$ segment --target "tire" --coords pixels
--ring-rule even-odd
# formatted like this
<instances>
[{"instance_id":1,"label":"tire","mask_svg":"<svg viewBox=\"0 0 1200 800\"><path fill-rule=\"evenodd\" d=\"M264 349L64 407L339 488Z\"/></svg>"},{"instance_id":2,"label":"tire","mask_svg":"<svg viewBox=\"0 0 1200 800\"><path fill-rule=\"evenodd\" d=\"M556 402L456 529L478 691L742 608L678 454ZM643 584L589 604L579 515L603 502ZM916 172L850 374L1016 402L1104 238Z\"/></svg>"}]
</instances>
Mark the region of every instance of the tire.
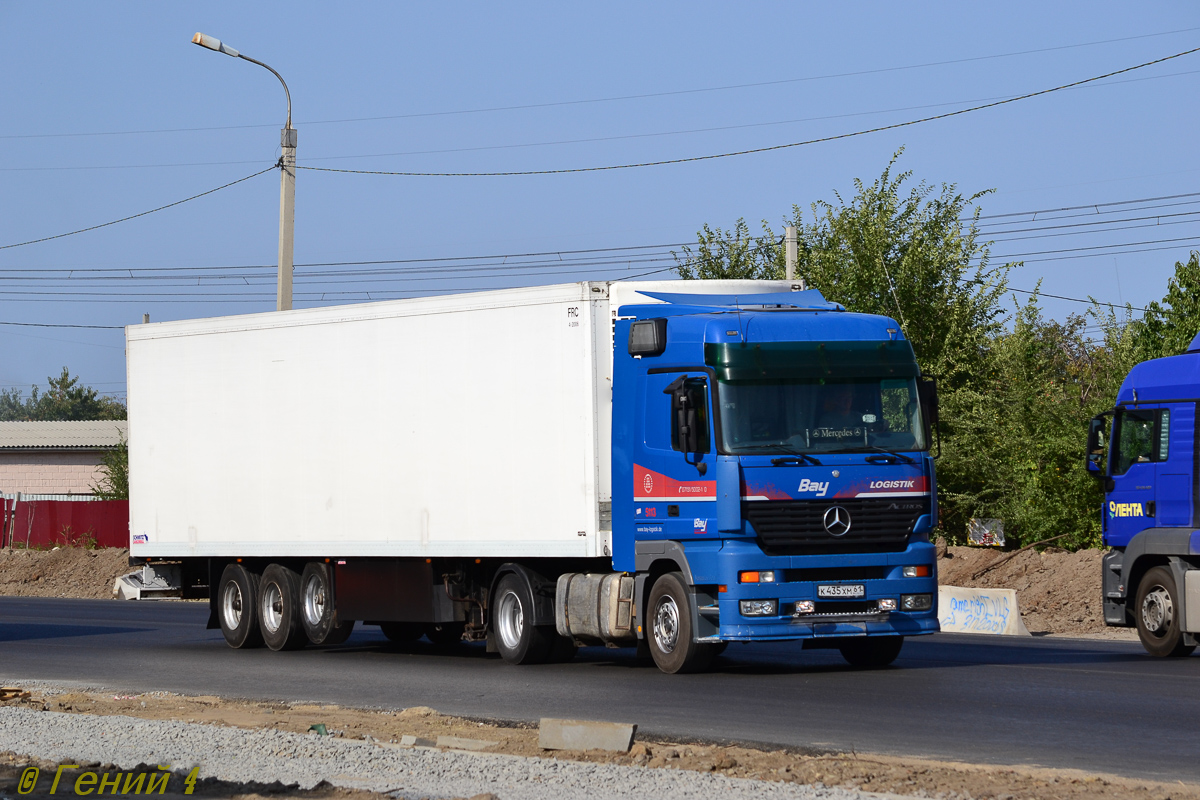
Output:
<instances>
[{"instance_id":1,"label":"tire","mask_svg":"<svg viewBox=\"0 0 1200 800\"><path fill-rule=\"evenodd\" d=\"M883 636L879 637L866 637L851 639L839 646L839 650L844 659L852 666L858 668L878 668L890 665L898 656L901 651L904 640L904 636Z\"/></svg>"},{"instance_id":2,"label":"tire","mask_svg":"<svg viewBox=\"0 0 1200 800\"><path fill-rule=\"evenodd\" d=\"M709 666L716 653L716 648L712 645L693 641L692 618L690 604L690 595L681 573L673 572L662 575L654 584L647 603L648 627L646 639L652 658L661 671L670 674L702 671Z\"/></svg>"},{"instance_id":3,"label":"tire","mask_svg":"<svg viewBox=\"0 0 1200 800\"><path fill-rule=\"evenodd\" d=\"M436 646L443 648L451 647L460 643L466 624L462 622L447 622L445 623L433 623L423 626L423 633L430 642Z\"/></svg>"},{"instance_id":4,"label":"tire","mask_svg":"<svg viewBox=\"0 0 1200 800\"><path fill-rule=\"evenodd\" d=\"M495 630L495 641L501 657L509 663L520 665L545 663L551 656L556 635L553 626L536 626L532 624L534 603L528 585L520 576L510 573L501 577L492 602L492 623Z\"/></svg>"},{"instance_id":5,"label":"tire","mask_svg":"<svg viewBox=\"0 0 1200 800\"><path fill-rule=\"evenodd\" d=\"M1140 640L1146 652L1157 657L1180 657L1189 655L1196 647L1184 645L1180 622L1181 599L1172 572L1167 567L1156 567L1149 570L1140 582L1133 611Z\"/></svg>"},{"instance_id":6,"label":"tire","mask_svg":"<svg viewBox=\"0 0 1200 800\"><path fill-rule=\"evenodd\" d=\"M273 651L301 649L308 643L302 623L302 614L300 598L300 577L295 571L278 564L270 564L264 572L259 585L259 625L264 643Z\"/></svg>"},{"instance_id":7,"label":"tire","mask_svg":"<svg viewBox=\"0 0 1200 800\"><path fill-rule=\"evenodd\" d=\"M343 622L339 620L335 606L331 570L328 564L320 562L310 562L305 567L300 580L301 615L304 632L310 642L316 645L336 645L345 642L354 628L354 620Z\"/></svg>"},{"instance_id":8,"label":"tire","mask_svg":"<svg viewBox=\"0 0 1200 800\"><path fill-rule=\"evenodd\" d=\"M228 644L233 648L244 649L259 647L263 644L258 618L258 596L259 576L246 570L241 564L231 563L226 566L222 573L217 594L217 614L222 632Z\"/></svg>"},{"instance_id":9,"label":"tire","mask_svg":"<svg viewBox=\"0 0 1200 800\"><path fill-rule=\"evenodd\" d=\"M425 627L422 623L404 622L382 622L378 624L382 632L389 641L396 644L410 644L421 638L425 632Z\"/></svg>"}]
</instances>

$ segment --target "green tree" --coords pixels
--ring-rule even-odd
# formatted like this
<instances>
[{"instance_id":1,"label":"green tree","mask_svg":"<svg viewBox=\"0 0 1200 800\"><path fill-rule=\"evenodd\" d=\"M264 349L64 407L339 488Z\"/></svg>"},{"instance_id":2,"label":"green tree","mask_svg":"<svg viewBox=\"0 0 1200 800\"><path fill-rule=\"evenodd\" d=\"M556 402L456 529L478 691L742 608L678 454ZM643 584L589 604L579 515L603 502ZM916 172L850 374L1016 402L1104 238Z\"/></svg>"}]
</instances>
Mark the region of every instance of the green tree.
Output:
<instances>
[{"instance_id":1,"label":"green tree","mask_svg":"<svg viewBox=\"0 0 1200 800\"><path fill-rule=\"evenodd\" d=\"M58 378L48 377L48 389L43 393L34 385L28 398L18 389L0 391L0 421L57 421L80 420L122 420L126 418L126 406L118 400L100 395L95 388L79 385L79 378L71 376L67 367L63 367L62 374Z\"/></svg>"},{"instance_id":2,"label":"green tree","mask_svg":"<svg viewBox=\"0 0 1200 800\"><path fill-rule=\"evenodd\" d=\"M923 370L939 376L948 388L968 384L979 371L991 338L1002 331L1006 315L1000 303L1012 264L991 268L987 243L980 242L976 221L980 210L967 211L986 191L964 197L954 185L943 184L937 192L925 182L911 185L912 172L893 173L900 150L873 184L855 180L856 194L848 202L835 192L835 203L819 201L811 205L812 222L806 222L801 206L793 206L793 218L784 222L798 228L799 240L798 275L831 300L842 303L851 311L886 315L897 319L910 339ZM780 239L765 221L762 236L752 237L743 218L729 231L704 225L695 248L688 246L677 256L677 273L684 278L726 278L783 279L785 266Z\"/></svg>"},{"instance_id":3,"label":"green tree","mask_svg":"<svg viewBox=\"0 0 1200 800\"><path fill-rule=\"evenodd\" d=\"M128 459L128 443L122 435L118 445L104 453L101 458L101 464L99 468L100 480L91 487L94 494L102 500L129 500Z\"/></svg>"},{"instance_id":4,"label":"green tree","mask_svg":"<svg viewBox=\"0 0 1200 800\"><path fill-rule=\"evenodd\" d=\"M1191 341L1200 331L1200 252L1192 251L1187 262L1176 262L1174 276L1169 280L1166 294L1161 302L1150 302L1141 320L1132 324L1136 345L1144 359L1172 356L1184 353Z\"/></svg>"}]
</instances>

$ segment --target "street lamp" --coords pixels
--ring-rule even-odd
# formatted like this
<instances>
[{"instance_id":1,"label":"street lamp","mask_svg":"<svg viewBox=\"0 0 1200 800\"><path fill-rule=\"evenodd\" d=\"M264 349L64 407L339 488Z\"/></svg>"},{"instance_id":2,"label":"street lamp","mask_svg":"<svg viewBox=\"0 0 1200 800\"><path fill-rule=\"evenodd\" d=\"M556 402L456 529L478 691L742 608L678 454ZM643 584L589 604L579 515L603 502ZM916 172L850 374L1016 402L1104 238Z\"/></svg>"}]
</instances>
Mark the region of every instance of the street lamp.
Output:
<instances>
[{"instance_id":1,"label":"street lamp","mask_svg":"<svg viewBox=\"0 0 1200 800\"><path fill-rule=\"evenodd\" d=\"M291 125L291 106L290 93L281 75L267 64L247 56L224 44L220 40L198 32L193 37L192 42L205 48L249 61L267 69L279 79L284 88L288 106L286 123L281 132L281 182L277 293L277 310L291 310L292 304L295 175L297 132Z\"/></svg>"}]
</instances>

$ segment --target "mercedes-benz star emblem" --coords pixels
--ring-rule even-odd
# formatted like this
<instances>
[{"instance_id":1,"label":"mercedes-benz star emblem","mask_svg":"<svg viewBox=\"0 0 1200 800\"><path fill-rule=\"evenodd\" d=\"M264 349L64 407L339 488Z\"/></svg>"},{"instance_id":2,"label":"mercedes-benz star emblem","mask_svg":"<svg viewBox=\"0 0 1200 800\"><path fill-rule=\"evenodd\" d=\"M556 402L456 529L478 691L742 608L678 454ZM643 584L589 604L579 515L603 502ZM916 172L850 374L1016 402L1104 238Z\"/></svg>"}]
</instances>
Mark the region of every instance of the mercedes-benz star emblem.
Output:
<instances>
[{"instance_id":1,"label":"mercedes-benz star emblem","mask_svg":"<svg viewBox=\"0 0 1200 800\"><path fill-rule=\"evenodd\" d=\"M834 506L827 509L824 515L823 521L825 529L831 536L839 537L848 532L851 526L851 519L849 513L844 507L838 506Z\"/></svg>"}]
</instances>

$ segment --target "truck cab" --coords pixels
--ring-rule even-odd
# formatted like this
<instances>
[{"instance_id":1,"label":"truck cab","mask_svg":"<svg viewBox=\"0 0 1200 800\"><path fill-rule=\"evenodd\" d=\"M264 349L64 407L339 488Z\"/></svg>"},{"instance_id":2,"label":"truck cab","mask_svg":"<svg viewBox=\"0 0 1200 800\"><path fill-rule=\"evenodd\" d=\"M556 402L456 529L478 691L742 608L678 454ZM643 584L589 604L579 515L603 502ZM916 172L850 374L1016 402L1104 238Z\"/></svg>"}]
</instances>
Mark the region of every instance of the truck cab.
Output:
<instances>
[{"instance_id":1,"label":"truck cab","mask_svg":"<svg viewBox=\"0 0 1200 800\"><path fill-rule=\"evenodd\" d=\"M615 329L612 453L613 569L636 575L640 634L660 667L672 672L693 667L728 642L803 639L807 647L837 648L853 664L887 664L898 655L904 637L937 632L935 554L929 537L938 519L932 450L936 386L920 374L911 345L894 319L848 312L812 290L748 296L641 293L661 302L620 306Z\"/></svg>"},{"instance_id":2,"label":"truck cab","mask_svg":"<svg viewBox=\"0 0 1200 800\"><path fill-rule=\"evenodd\" d=\"M1197 410L1200 399L1200 335L1183 355L1146 361L1135 366L1123 382L1113 409L1091 420L1084 463L1091 474L1103 482L1104 497L1101 519L1104 545L1110 549L1102 559L1104 620L1108 626L1136 627L1145 650L1155 656L1184 656L1195 650L1200 632L1200 486L1197 482Z\"/></svg>"}]
</instances>

